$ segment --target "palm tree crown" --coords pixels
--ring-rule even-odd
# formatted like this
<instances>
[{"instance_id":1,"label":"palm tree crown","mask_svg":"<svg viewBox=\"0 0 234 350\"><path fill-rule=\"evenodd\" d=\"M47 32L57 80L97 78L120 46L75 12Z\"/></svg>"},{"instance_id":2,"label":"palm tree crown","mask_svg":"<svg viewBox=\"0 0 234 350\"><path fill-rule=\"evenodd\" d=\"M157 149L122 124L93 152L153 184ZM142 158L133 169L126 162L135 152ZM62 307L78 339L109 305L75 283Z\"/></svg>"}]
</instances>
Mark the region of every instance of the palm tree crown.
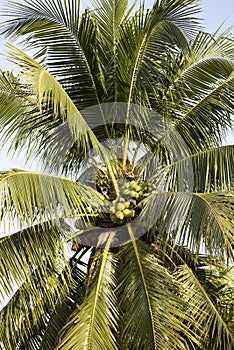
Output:
<instances>
[{"instance_id":1,"label":"palm tree crown","mask_svg":"<svg viewBox=\"0 0 234 350\"><path fill-rule=\"evenodd\" d=\"M0 301L8 300L0 312L0 345L4 350L43 349L69 350L86 349L123 349L232 350L234 346L233 284L234 206L234 146L220 146L224 134L231 126L231 116L234 112L234 43L228 31L211 35L203 30L198 17L200 6L196 0L155 0L150 10L142 2L137 9L125 0L95 0L92 9L87 8L82 14L78 0L25 0L22 4L9 0L5 14L8 18L1 26L0 32L12 40L22 38L24 51L9 43L7 57L18 66L18 76L9 71L0 73L0 118L2 144L9 143L11 152L26 149L27 159L34 159L42 165L42 172L14 169L0 173L0 218L4 229L11 222L16 228L12 234L4 233L0 239Z\"/></svg>"}]
</instances>

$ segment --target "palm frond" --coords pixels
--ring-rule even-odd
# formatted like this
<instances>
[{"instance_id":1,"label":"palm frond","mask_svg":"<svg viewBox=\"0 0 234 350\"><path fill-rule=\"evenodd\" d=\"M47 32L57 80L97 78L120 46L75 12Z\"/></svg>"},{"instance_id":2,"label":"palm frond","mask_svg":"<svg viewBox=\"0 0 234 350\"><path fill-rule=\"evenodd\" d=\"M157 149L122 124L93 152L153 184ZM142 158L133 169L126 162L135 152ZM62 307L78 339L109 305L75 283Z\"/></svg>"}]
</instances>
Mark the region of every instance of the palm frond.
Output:
<instances>
[{"instance_id":1,"label":"palm frond","mask_svg":"<svg viewBox=\"0 0 234 350\"><path fill-rule=\"evenodd\" d=\"M178 158L174 160L171 156L169 163L164 165L162 161L155 156L155 162L149 163L147 171L149 178L148 182L156 185L157 189L161 191L190 191L199 192L226 191L233 190L234 186L234 170L233 165L234 149L234 145L226 145L228 146L216 147L200 151L191 155L179 154L179 148L177 148L176 154Z\"/></svg>"},{"instance_id":2,"label":"palm frond","mask_svg":"<svg viewBox=\"0 0 234 350\"><path fill-rule=\"evenodd\" d=\"M207 239L205 241L209 247L209 250L216 246L216 242L219 242L220 248L221 248L223 242L224 249L226 250L226 256L232 260L233 260L233 250L234 234L233 236L234 228L233 216L234 206L234 202L233 200L234 196L234 192L219 192L215 193L208 193L197 196L201 198L204 203L206 208L210 211L211 215L208 217L214 217L207 221L209 225L211 221L211 226L208 230ZM214 232L211 232L212 226L212 220L214 224L220 232L223 237L221 239L214 235L216 230L214 227ZM197 210L196 205L197 199L195 202L194 212ZM212 234L209 238L209 230Z\"/></svg>"},{"instance_id":3,"label":"palm frond","mask_svg":"<svg viewBox=\"0 0 234 350\"><path fill-rule=\"evenodd\" d=\"M233 112L233 94L234 62L231 53L231 49L233 52L233 41L228 38L223 36L216 38L202 33L197 38L194 45L191 48L192 52L188 59L183 58L175 71L174 76L170 77L171 82L164 95L165 97L165 112L174 122L174 127L184 139L191 149L195 150L209 146L214 143L220 142L226 128L231 125L231 120L230 116ZM169 113L173 110L173 114Z\"/></svg>"},{"instance_id":4,"label":"palm frond","mask_svg":"<svg viewBox=\"0 0 234 350\"><path fill-rule=\"evenodd\" d=\"M224 146L207 150L194 155L191 157L194 176L194 187L195 191L200 192L225 191L229 191L233 190L234 184L234 171L233 162L234 150L234 146L230 145L231 146ZM187 162L185 160L185 165Z\"/></svg>"},{"instance_id":5,"label":"palm frond","mask_svg":"<svg viewBox=\"0 0 234 350\"><path fill-rule=\"evenodd\" d=\"M94 0L93 5L95 9L95 16L99 29L101 32L109 50L113 50L118 42L121 23L124 20L126 20L125 13L127 9L128 4L128 0L121 1L117 0ZM113 59L112 53L111 55Z\"/></svg>"},{"instance_id":6,"label":"palm frond","mask_svg":"<svg viewBox=\"0 0 234 350\"><path fill-rule=\"evenodd\" d=\"M227 324L223 318L219 310L213 301L211 297L192 270L185 265L177 268L174 274L175 277L181 286L181 290L184 294L188 300L189 314L196 319L202 330L204 330L204 340L203 345L205 349L215 349L219 350L223 349L224 343L226 349L229 350L233 349L234 343L234 338L232 333ZM201 314L205 314L207 317L201 317Z\"/></svg>"},{"instance_id":7,"label":"palm frond","mask_svg":"<svg viewBox=\"0 0 234 350\"><path fill-rule=\"evenodd\" d=\"M94 204L96 200L96 207L102 206L102 199L97 191L71 180L60 178L56 176L28 171L13 170L1 174L0 185L0 195L1 201L0 210L2 224L6 220L13 223L16 218L22 226L25 225L29 226L34 225L37 221L41 222L49 220L57 220L61 217L72 217L82 213L88 218L88 213L86 209L91 199Z\"/></svg>"},{"instance_id":8,"label":"palm frond","mask_svg":"<svg viewBox=\"0 0 234 350\"><path fill-rule=\"evenodd\" d=\"M195 65L199 60L215 57L223 57L226 59L234 60L233 49L233 41L231 37L231 29L228 29L220 33L221 28L220 28L216 33L212 34L202 31L197 34L195 39L192 44L192 55L188 59L187 63L184 67L186 70L192 61Z\"/></svg>"},{"instance_id":9,"label":"palm frond","mask_svg":"<svg viewBox=\"0 0 234 350\"><path fill-rule=\"evenodd\" d=\"M14 19L10 19L2 25L2 32L12 37L26 36L26 41L30 48L40 48L40 52L39 56L46 54L46 65L51 73L56 75L58 81L62 84L73 101L79 109L98 103L98 91L102 85L96 75L100 65L96 64L97 58L92 47L95 39L95 27L91 16L85 15L85 22L84 18L79 28L80 20L79 16L80 12L79 4L76 0L68 1L59 0L55 2L51 0L38 2L31 0L25 4L10 2L7 8L7 15L14 14ZM85 34L85 40L82 38Z\"/></svg>"},{"instance_id":10,"label":"palm frond","mask_svg":"<svg viewBox=\"0 0 234 350\"><path fill-rule=\"evenodd\" d=\"M24 88L20 85L19 78L15 76L10 72L1 72L0 77L0 100L1 106L0 117L1 133L2 145L9 141L13 136L13 141L11 141L11 145L12 149L16 150L20 144L24 143L22 140L22 132L25 119L28 114L34 112L34 107L31 98L26 93ZM23 135L26 136L26 131ZM21 134L19 131L20 128Z\"/></svg>"},{"instance_id":11,"label":"palm frond","mask_svg":"<svg viewBox=\"0 0 234 350\"><path fill-rule=\"evenodd\" d=\"M138 240L126 245L120 253L122 264L120 271L120 277L119 286L117 292L120 298L120 309L122 316L120 327L120 340L121 348L131 349L135 348L162 349L189 349L184 340L185 333L190 339L191 343L199 343L198 336L196 339L196 334L189 334L189 330L183 323L183 301L178 297L177 290L177 286L173 279L165 268L160 260L155 256L153 248Z\"/></svg>"},{"instance_id":12,"label":"palm frond","mask_svg":"<svg viewBox=\"0 0 234 350\"><path fill-rule=\"evenodd\" d=\"M165 45L173 50L183 51L188 52L189 48L186 30L192 27L189 19L187 22L187 15L196 12L198 9L193 1L179 1L170 1L165 5L163 2L155 1L153 8L145 13L144 4L131 20L124 24L121 33L121 37L118 47L118 67L121 67L118 71L119 87L119 100L142 104L143 101L148 104L150 94L148 90L152 92L157 89L157 84L164 79L163 66L166 62L165 51Z\"/></svg>"},{"instance_id":13,"label":"palm frond","mask_svg":"<svg viewBox=\"0 0 234 350\"><path fill-rule=\"evenodd\" d=\"M30 133L36 135L40 134L39 141L35 136L36 141L39 145L38 153L43 152L45 147L48 156L48 148L53 139L55 138L61 129L64 130L62 123L66 120L68 127L69 136L65 135L67 139L64 147L68 154L75 143L77 143L76 147L82 149L82 154L86 154L90 148L99 148L98 140L69 96L57 80L41 65L18 49L11 45L9 56L21 66L23 70L22 74L22 78L27 85L31 95L32 95L31 102L38 111L37 113L24 114L24 123L20 128L27 136L30 128ZM11 134L15 131L9 126ZM56 164L61 167L65 164ZM5 121L5 127L9 125ZM4 104L8 101L3 99ZM19 115L21 121L23 116ZM37 118L40 113L40 120ZM29 123L26 124L26 118ZM32 122L33 124L33 133L32 130Z\"/></svg>"},{"instance_id":14,"label":"palm frond","mask_svg":"<svg viewBox=\"0 0 234 350\"><path fill-rule=\"evenodd\" d=\"M12 349L16 347L19 340L27 342L33 334L33 327L38 330L46 319L46 315L45 310L52 310L59 301L62 300L68 289L68 285L70 280L70 269L61 243L62 233L47 223L43 225L38 225L31 228L25 229L9 236L6 236L0 239L1 264L0 272L1 276L0 286L1 304L6 298L10 298L5 307L0 311L1 323L0 330L1 338L6 349ZM6 330L6 323L8 326Z\"/></svg>"},{"instance_id":15,"label":"palm frond","mask_svg":"<svg viewBox=\"0 0 234 350\"><path fill-rule=\"evenodd\" d=\"M81 115L77 108L61 85L59 83L46 69L35 60L23 52L12 45L8 43L8 58L17 63L22 70L22 78L25 83L29 85L32 89L32 93L36 96L36 100L39 108L41 112L44 110L49 109L49 103L51 103L51 95L53 96L52 111L55 117L61 116L60 117L63 121L68 118L77 113L81 119Z\"/></svg>"},{"instance_id":16,"label":"palm frond","mask_svg":"<svg viewBox=\"0 0 234 350\"><path fill-rule=\"evenodd\" d=\"M233 223L233 192L218 192L201 194L197 193L182 192L174 193L162 193L159 192L151 195L148 199L144 210L141 215L148 228L154 227L162 238L166 244L169 240L173 240L175 244L179 243L188 247L192 250L199 253L202 249L213 255L219 255L225 258L229 258L233 261L233 245L234 239L233 234L234 230Z\"/></svg>"},{"instance_id":17,"label":"palm frond","mask_svg":"<svg viewBox=\"0 0 234 350\"><path fill-rule=\"evenodd\" d=\"M43 274L47 275L47 267L51 269L54 263L54 272L56 268L55 258L56 254L58 259L58 254L61 248L61 244L59 242L61 233L57 231L46 223L45 222L44 227L40 225L25 229L11 235L5 236L0 240L1 258L1 283L0 287L1 297L4 298L5 296L10 297L14 291L15 284L20 286L23 281L28 281L29 283L31 273L33 273L33 268L41 267L40 268L37 273L42 279ZM40 265L43 260L45 261L45 265Z\"/></svg>"},{"instance_id":18,"label":"palm frond","mask_svg":"<svg viewBox=\"0 0 234 350\"><path fill-rule=\"evenodd\" d=\"M102 63L105 68L103 71L105 76L106 84L108 88L106 92L106 100L117 101L117 80L116 76L117 72L118 57L117 59L118 52L117 48L120 37L121 27L121 23L126 21L129 14L127 15L125 14L127 9L128 4L128 0L96 0L92 3L95 9L94 14L94 19L97 24L98 31L100 34L97 41L97 49L102 58Z\"/></svg>"},{"instance_id":19,"label":"palm frond","mask_svg":"<svg viewBox=\"0 0 234 350\"><path fill-rule=\"evenodd\" d=\"M233 309L234 303L233 299L234 291L234 286L233 267L228 267L228 268L218 264L209 267L205 266L202 268L196 270L196 274L201 284L206 291L216 308L231 334L234 338L234 320Z\"/></svg>"},{"instance_id":20,"label":"palm frond","mask_svg":"<svg viewBox=\"0 0 234 350\"><path fill-rule=\"evenodd\" d=\"M116 286L115 274L116 266L116 258L105 249L103 255L97 261L98 265L96 269L96 276L93 276L92 289L88 291L83 303L73 314L69 322L64 328L61 334L61 338L58 347L55 349L75 349L79 348L84 349L117 349L116 338L118 313L116 297L114 293L114 290Z\"/></svg>"},{"instance_id":21,"label":"palm frond","mask_svg":"<svg viewBox=\"0 0 234 350\"><path fill-rule=\"evenodd\" d=\"M19 350L30 350L39 349L41 350L54 349L58 343L59 339L58 335L69 319L71 315L75 310L82 302L84 297L85 288L84 287L84 282L85 272L84 274L77 264L72 270L72 278L71 283L69 286L69 290L62 300L57 302L54 310L46 310L46 316L43 323L41 325L39 331L35 326L33 329L34 334L30 337L29 341L23 342L22 338L20 343Z\"/></svg>"}]
</instances>

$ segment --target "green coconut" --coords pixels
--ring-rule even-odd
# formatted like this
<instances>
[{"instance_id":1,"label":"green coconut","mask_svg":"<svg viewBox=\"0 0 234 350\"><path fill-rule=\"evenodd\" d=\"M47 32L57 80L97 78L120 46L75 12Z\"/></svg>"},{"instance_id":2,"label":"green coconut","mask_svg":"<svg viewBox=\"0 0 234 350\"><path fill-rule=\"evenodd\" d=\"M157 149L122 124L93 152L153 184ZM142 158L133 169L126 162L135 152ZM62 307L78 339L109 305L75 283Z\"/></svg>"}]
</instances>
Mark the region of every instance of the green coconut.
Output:
<instances>
[{"instance_id":1,"label":"green coconut","mask_svg":"<svg viewBox=\"0 0 234 350\"><path fill-rule=\"evenodd\" d=\"M133 190L131 191L130 192L130 196L133 198L135 198L137 193Z\"/></svg>"},{"instance_id":2,"label":"green coconut","mask_svg":"<svg viewBox=\"0 0 234 350\"><path fill-rule=\"evenodd\" d=\"M138 184L135 188L135 189L137 192L141 191L141 186L139 185Z\"/></svg>"},{"instance_id":3,"label":"green coconut","mask_svg":"<svg viewBox=\"0 0 234 350\"><path fill-rule=\"evenodd\" d=\"M120 210L121 211L125 209L125 207L124 203L119 203L116 205L116 209Z\"/></svg>"},{"instance_id":4,"label":"green coconut","mask_svg":"<svg viewBox=\"0 0 234 350\"><path fill-rule=\"evenodd\" d=\"M125 208L130 208L131 204L129 201L126 201L124 204Z\"/></svg>"},{"instance_id":5,"label":"green coconut","mask_svg":"<svg viewBox=\"0 0 234 350\"><path fill-rule=\"evenodd\" d=\"M122 221L124 219L124 215L122 211L118 210L115 214L115 215L118 219Z\"/></svg>"},{"instance_id":6,"label":"green coconut","mask_svg":"<svg viewBox=\"0 0 234 350\"><path fill-rule=\"evenodd\" d=\"M135 216L135 210L126 208L126 209L123 210L123 213L124 217L129 218L131 218Z\"/></svg>"},{"instance_id":7,"label":"green coconut","mask_svg":"<svg viewBox=\"0 0 234 350\"><path fill-rule=\"evenodd\" d=\"M131 188L135 190L136 190L137 186L138 186L136 181L134 180L132 180L131 183Z\"/></svg>"}]
</instances>

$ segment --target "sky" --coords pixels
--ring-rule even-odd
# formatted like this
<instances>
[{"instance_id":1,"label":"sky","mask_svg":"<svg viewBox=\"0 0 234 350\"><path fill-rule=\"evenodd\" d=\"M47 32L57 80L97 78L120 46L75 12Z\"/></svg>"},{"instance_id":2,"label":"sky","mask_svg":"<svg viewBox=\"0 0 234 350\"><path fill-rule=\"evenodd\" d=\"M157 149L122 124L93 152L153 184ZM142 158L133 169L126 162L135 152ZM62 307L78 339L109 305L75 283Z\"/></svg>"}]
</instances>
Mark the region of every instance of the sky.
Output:
<instances>
[{"instance_id":1,"label":"sky","mask_svg":"<svg viewBox=\"0 0 234 350\"><path fill-rule=\"evenodd\" d=\"M226 29L234 25L234 0L200 0L201 4L203 8L203 11L200 16L204 19L203 23L208 32L215 32L223 22L223 29ZM0 150L0 170L4 170L9 169L13 167L20 168L25 168L22 156L6 156L6 149L2 149L4 150ZM0 69L3 70L12 69L12 65L6 61L3 57L4 51L4 44L5 42L3 38L0 38ZM225 143L234 144L234 130L228 134L227 141L226 139ZM8 0L0 0L0 22L1 20L1 13L3 6L6 6ZM82 7L91 6L91 1L81 0ZM147 7L152 7L153 1L151 0L146 0ZM33 170L37 168L34 163L31 167ZM23 2L23 0L18 0L18 2Z\"/></svg>"}]
</instances>

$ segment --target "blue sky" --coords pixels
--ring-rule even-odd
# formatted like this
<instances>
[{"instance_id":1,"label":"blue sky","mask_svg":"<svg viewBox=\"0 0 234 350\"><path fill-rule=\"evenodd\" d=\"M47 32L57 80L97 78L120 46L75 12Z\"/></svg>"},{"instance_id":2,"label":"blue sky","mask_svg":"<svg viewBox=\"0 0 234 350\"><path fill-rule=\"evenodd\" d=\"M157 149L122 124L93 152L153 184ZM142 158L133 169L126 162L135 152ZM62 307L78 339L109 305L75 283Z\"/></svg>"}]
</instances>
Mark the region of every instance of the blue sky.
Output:
<instances>
[{"instance_id":1,"label":"blue sky","mask_svg":"<svg viewBox=\"0 0 234 350\"><path fill-rule=\"evenodd\" d=\"M201 16L204 20L204 25L209 32L214 32L224 21L223 30L234 25L234 0L201 0L200 2L203 8ZM12 167L17 167L21 168L24 167L22 157L15 157L14 156L12 160L11 157L7 157L4 149L0 153L0 169L3 170L8 169ZM2 57L4 50L4 41L3 38L0 42L0 69L2 70L11 69L11 65ZM234 144L234 133L230 133L226 142ZM90 6L91 1L87 1L81 0L83 7ZM3 4L7 4L7 0L3 1L0 0L0 15ZM151 0L146 0L146 5L151 8L153 1ZM23 3L23 0L18 1Z\"/></svg>"},{"instance_id":2,"label":"blue sky","mask_svg":"<svg viewBox=\"0 0 234 350\"><path fill-rule=\"evenodd\" d=\"M233 26L234 26L234 1L232 0L202 0L204 1L201 1L204 11L203 9L202 17L206 20L204 21L206 26L209 31L213 32L217 29L220 24L225 21L224 26L226 28Z\"/></svg>"}]
</instances>

